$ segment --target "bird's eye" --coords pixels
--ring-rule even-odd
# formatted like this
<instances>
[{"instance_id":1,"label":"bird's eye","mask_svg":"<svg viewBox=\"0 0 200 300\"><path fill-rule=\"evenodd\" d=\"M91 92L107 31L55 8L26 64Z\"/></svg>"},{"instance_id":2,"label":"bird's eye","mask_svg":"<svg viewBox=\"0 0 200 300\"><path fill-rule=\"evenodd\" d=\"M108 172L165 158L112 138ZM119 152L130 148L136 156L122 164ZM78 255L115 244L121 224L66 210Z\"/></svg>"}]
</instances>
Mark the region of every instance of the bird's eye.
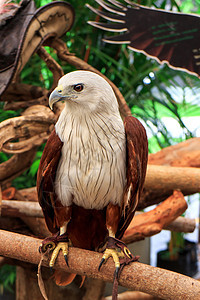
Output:
<instances>
[{"instance_id":1,"label":"bird's eye","mask_svg":"<svg viewBox=\"0 0 200 300\"><path fill-rule=\"evenodd\" d=\"M81 92L82 91L84 87L83 84L78 84L74 85L74 90L77 92Z\"/></svg>"}]
</instances>

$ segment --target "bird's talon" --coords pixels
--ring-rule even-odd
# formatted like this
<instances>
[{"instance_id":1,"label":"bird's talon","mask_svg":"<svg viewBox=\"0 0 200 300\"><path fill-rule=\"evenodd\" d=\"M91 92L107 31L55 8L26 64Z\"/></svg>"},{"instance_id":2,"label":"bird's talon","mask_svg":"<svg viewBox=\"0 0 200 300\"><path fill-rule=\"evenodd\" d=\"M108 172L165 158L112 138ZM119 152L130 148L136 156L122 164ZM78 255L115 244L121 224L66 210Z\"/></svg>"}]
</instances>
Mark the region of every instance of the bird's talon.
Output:
<instances>
[{"instance_id":1,"label":"bird's talon","mask_svg":"<svg viewBox=\"0 0 200 300\"><path fill-rule=\"evenodd\" d=\"M115 270L115 272L114 277L118 279L119 271L120 267L117 266Z\"/></svg>"},{"instance_id":2,"label":"bird's talon","mask_svg":"<svg viewBox=\"0 0 200 300\"><path fill-rule=\"evenodd\" d=\"M54 267L50 266L49 265L50 272L53 276L53 268Z\"/></svg>"},{"instance_id":3,"label":"bird's talon","mask_svg":"<svg viewBox=\"0 0 200 300\"><path fill-rule=\"evenodd\" d=\"M99 265L98 270L99 272L101 268L101 267L105 261L105 257L104 259L103 257Z\"/></svg>"},{"instance_id":4,"label":"bird's talon","mask_svg":"<svg viewBox=\"0 0 200 300\"><path fill-rule=\"evenodd\" d=\"M66 254L65 253L64 258L66 263L69 268L68 258Z\"/></svg>"}]
</instances>

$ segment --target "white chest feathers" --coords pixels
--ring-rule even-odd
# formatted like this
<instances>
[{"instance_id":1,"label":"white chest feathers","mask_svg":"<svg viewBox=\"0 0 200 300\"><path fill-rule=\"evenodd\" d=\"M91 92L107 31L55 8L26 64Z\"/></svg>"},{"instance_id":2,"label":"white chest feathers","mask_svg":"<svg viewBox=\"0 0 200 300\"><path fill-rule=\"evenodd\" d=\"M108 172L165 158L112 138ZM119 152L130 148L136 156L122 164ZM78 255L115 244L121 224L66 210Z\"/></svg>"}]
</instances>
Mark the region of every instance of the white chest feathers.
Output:
<instances>
[{"instance_id":1,"label":"white chest feathers","mask_svg":"<svg viewBox=\"0 0 200 300\"><path fill-rule=\"evenodd\" d=\"M115 115L110 119L98 114L93 114L89 116L82 115L78 118L71 115L61 115L56 125L56 131L60 138L64 143L63 145L61 158L58 166L55 184L56 192L61 202L64 206L68 206L74 203L87 209L103 209L110 201L114 204L121 204L124 189L126 182L126 151L124 125L119 115Z\"/></svg>"}]
</instances>

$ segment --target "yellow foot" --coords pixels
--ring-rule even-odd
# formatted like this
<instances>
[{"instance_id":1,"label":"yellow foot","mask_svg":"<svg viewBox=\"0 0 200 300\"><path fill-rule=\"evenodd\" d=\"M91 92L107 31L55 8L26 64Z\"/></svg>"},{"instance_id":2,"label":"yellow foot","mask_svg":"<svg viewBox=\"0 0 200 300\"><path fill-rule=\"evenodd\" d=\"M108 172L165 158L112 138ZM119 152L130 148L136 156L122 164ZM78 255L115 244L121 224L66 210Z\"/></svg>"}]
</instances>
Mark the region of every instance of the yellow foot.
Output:
<instances>
[{"instance_id":1,"label":"yellow foot","mask_svg":"<svg viewBox=\"0 0 200 300\"><path fill-rule=\"evenodd\" d=\"M57 257L60 250L62 250L67 266L69 267L67 255L68 255L68 247L69 247L67 242L59 242L55 248L54 247L53 251L49 265L52 269L54 265Z\"/></svg>"},{"instance_id":2,"label":"yellow foot","mask_svg":"<svg viewBox=\"0 0 200 300\"><path fill-rule=\"evenodd\" d=\"M120 267L120 260L118 259L122 258L126 257L125 256L123 252L119 249L111 249L107 248L104 253L98 269L100 271L101 266L107 261L109 257L112 257L115 264L115 269L116 275L117 277Z\"/></svg>"}]
</instances>

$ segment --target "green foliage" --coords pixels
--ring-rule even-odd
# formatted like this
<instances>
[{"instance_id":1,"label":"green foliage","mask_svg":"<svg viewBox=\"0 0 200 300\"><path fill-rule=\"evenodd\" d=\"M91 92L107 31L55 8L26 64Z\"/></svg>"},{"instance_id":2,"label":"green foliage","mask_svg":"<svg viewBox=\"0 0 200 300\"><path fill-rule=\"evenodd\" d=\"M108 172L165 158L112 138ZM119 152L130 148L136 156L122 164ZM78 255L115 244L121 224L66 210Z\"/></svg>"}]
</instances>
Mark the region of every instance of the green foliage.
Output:
<instances>
[{"instance_id":1,"label":"green foliage","mask_svg":"<svg viewBox=\"0 0 200 300\"><path fill-rule=\"evenodd\" d=\"M15 292L13 291L13 287L16 277L16 267L14 266L8 265L4 265L4 266L0 268L0 293L2 293L4 288L12 292Z\"/></svg>"}]
</instances>

